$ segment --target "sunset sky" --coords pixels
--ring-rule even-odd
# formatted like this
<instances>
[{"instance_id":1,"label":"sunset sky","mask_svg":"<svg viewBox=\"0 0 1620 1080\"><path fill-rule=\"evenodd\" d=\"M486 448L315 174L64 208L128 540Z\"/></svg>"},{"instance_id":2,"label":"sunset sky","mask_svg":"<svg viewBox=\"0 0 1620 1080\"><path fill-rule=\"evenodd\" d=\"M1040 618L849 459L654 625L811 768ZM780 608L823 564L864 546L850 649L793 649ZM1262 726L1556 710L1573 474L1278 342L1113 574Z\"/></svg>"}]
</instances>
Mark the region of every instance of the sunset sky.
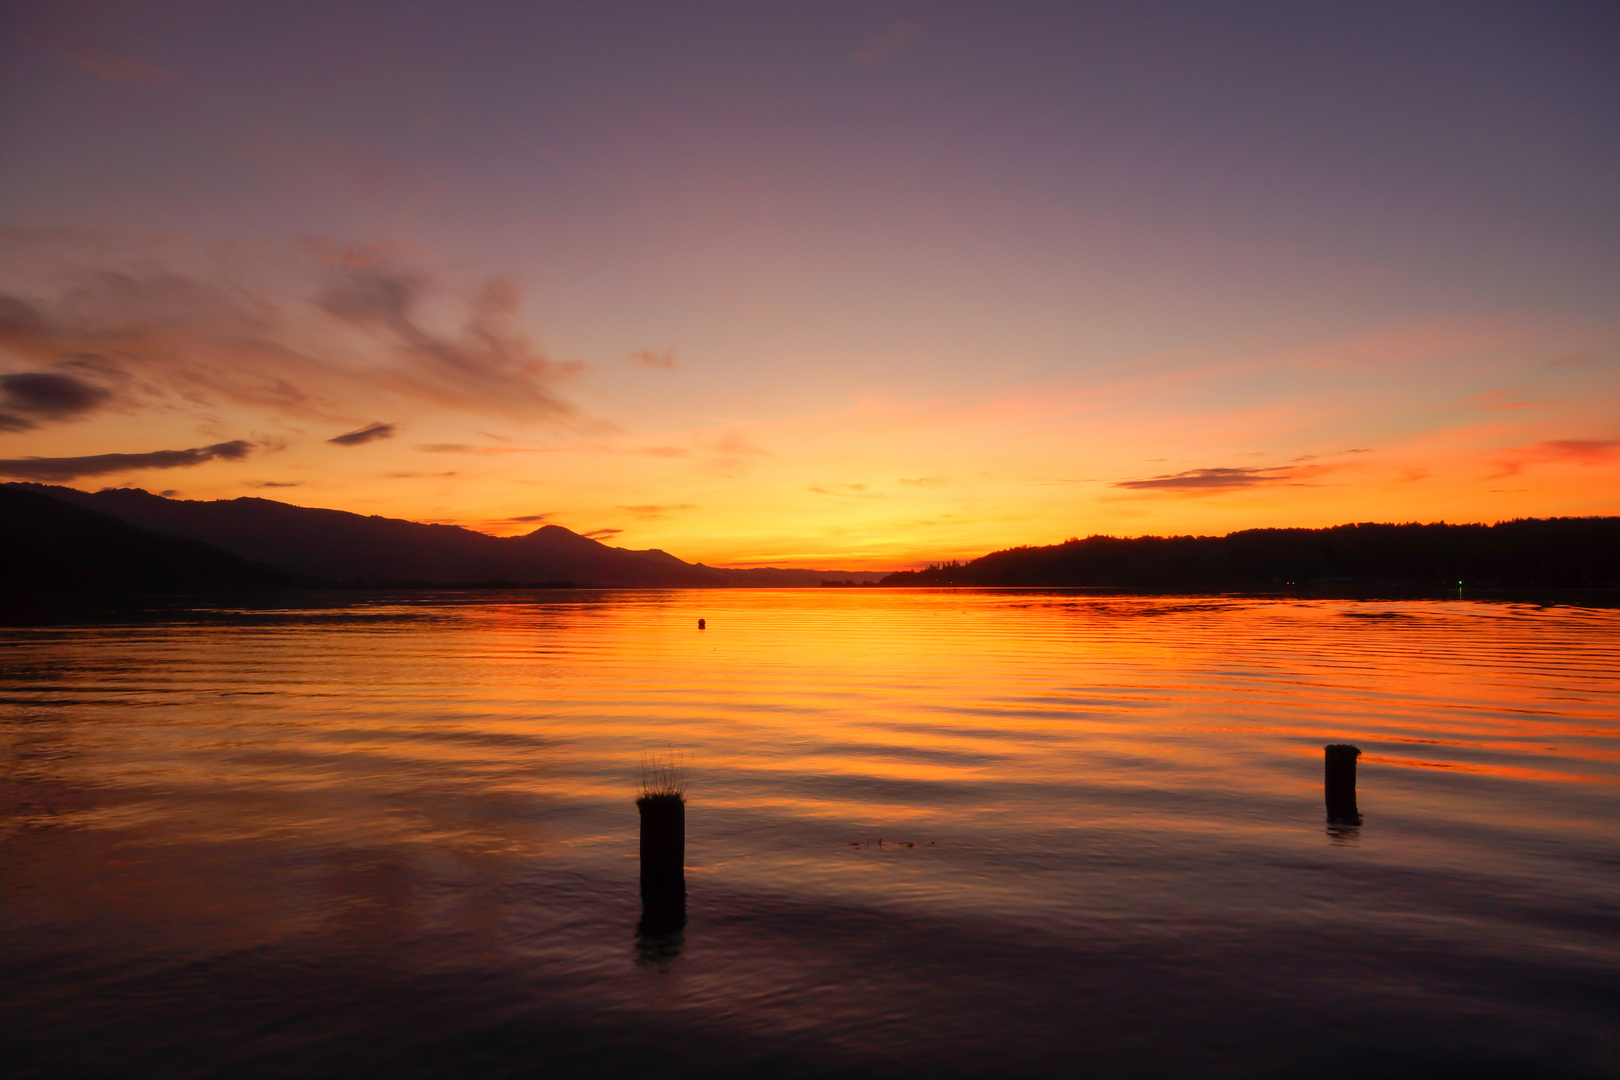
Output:
<instances>
[{"instance_id":1,"label":"sunset sky","mask_svg":"<svg viewBox=\"0 0 1620 1080\"><path fill-rule=\"evenodd\" d=\"M514 534L546 523L708 564L888 568L1095 533L1217 533L1258 526L1620 513L1620 4L420 3L134 2L0 6L0 473L89 489L130 485L202 500L248 495Z\"/></svg>"}]
</instances>

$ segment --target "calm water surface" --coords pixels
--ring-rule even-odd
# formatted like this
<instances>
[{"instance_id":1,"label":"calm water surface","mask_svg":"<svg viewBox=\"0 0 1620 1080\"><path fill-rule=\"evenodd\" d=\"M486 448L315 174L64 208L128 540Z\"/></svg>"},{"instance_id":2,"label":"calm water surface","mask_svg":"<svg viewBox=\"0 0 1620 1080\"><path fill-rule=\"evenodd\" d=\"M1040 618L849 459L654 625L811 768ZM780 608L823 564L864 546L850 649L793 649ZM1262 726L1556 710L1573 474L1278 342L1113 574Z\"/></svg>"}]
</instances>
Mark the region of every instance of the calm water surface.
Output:
<instances>
[{"instance_id":1,"label":"calm water surface","mask_svg":"<svg viewBox=\"0 0 1620 1080\"><path fill-rule=\"evenodd\" d=\"M277 610L193 609L158 622L0 630L0 1065L12 1076L595 1076L1620 1077L1620 611L1503 603L1089 597L1063 594L827 590L328 597ZM638 937L636 785L640 755L663 746L691 752L686 930ZM1327 827L1321 800L1322 745L1359 745L1361 828Z\"/></svg>"}]
</instances>

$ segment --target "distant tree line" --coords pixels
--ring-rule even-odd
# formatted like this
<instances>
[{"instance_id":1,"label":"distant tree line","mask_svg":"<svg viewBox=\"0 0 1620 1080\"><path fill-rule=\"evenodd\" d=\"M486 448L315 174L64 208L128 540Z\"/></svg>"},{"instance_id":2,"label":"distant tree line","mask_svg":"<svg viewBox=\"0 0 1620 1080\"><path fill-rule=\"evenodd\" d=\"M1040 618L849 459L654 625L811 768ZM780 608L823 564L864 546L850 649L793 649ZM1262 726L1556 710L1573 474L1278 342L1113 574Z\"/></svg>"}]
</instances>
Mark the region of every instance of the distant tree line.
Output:
<instances>
[{"instance_id":1,"label":"distant tree line","mask_svg":"<svg viewBox=\"0 0 1620 1080\"><path fill-rule=\"evenodd\" d=\"M1224 535L1121 538L1097 535L1049 546L1011 548L962 563L955 562L890 575L881 582L885 586L1100 587L1155 590L1301 587L1313 585L1494 586L1594 587L1620 585L1620 517L1517 519L1492 525L1404 524L1350 524L1321 529L1253 529Z\"/></svg>"}]
</instances>

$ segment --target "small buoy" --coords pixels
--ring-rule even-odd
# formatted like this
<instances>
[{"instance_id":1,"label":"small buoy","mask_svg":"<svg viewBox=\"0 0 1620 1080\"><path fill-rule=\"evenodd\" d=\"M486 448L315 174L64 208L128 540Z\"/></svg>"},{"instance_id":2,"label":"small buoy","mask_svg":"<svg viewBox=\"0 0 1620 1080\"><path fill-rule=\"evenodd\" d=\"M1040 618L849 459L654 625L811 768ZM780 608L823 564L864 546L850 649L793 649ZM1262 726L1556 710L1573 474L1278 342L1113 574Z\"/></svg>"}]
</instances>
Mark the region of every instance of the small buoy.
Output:
<instances>
[{"instance_id":1,"label":"small buoy","mask_svg":"<svg viewBox=\"0 0 1620 1080\"><path fill-rule=\"evenodd\" d=\"M706 628L706 620L701 618L697 622L698 629L702 630Z\"/></svg>"}]
</instances>

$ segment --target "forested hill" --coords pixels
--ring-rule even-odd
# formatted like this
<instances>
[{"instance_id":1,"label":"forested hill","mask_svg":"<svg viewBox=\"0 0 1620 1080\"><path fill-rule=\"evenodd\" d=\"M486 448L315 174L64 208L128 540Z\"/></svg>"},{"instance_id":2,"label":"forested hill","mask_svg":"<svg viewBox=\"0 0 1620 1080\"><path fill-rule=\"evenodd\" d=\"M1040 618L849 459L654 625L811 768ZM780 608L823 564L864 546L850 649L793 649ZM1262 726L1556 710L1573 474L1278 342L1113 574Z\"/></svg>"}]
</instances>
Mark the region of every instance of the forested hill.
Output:
<instances>
[{"instance_id":1,"label":"forested hill","mask_svg":"<svg viewBox=\"0 0 1620 1080\"><path fill-rule=\"evenodd\" d=\"M962 564L955 563L893 574L882 580L887 586L1104 587L1155 589L1274 588L1317 584L1392 585L1548 586L1573 587L1620 585L1620 517L1518 519L1493 525L1401 524L1350 524L1321 529L1253 529L1216 537L1090 537L1044 547L1021 547L995 552Z\"/></svg>"},{"instance_id":2,"label":"forested hill","mask_svg":"<svg viewBox=\"0 0 1620 1080\"><path fill-rule=\"evenodd\" d=\"M151 533L103 514L9 485L0 485L0 605L46 596L65 594L188 593L289 588L301 583L280 572L202 543Z\"/></svg>"}]
</instances>

